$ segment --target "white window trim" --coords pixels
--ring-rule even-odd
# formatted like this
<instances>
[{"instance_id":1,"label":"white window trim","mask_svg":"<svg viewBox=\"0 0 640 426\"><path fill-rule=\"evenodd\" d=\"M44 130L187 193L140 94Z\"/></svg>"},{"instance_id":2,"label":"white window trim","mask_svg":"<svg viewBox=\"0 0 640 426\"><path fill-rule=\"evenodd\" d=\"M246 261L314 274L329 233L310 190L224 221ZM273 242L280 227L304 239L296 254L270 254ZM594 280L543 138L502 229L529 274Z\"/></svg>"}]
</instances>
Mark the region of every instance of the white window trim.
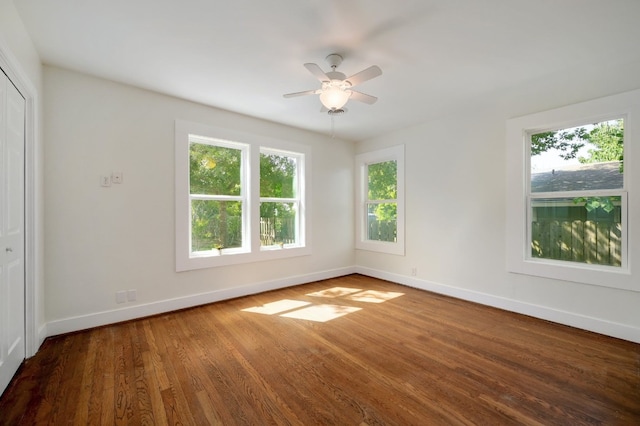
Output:
<instances>
[{"instance_id":1,"label":"white window trim","mask_svg":"<svg viewBox=\"0 0 640 426\"><path fill-rule=\"evenodd\" d=\"M628 212L640 213L640 202L633 192L634 182L640 162L640 150L637 146L640 135L640 90L633 91L508 120L506 125L507 161L507 219L506 226L507 268L509 272L622 289L640 291L640 279L632 273L633 255L640 252L640 229L628 220ZM617 192L622 194L622 209L623 221L626 225L623 229L623 265L619 267L583 264L576 262L531 258L528 243L529 226L528 222L529 210L528 200L530 159L529 144L527 140L530 135L546 130L568 128L583 124L603 121L612 118L625 118L625 155L624 188ZM555 192L552 196L560 196Z\"/></svg>"},{"instance_id":2,"label":"white window trim","mask_svg":"<svg viewBox=\"0 0 640 426\"><path fill-rule=\"evenodd\" d=\"M355 157L356 179L356 249L372 251L404 256L405 252L405 198L404 145L397 146L360 154ZM397 202L397 242L388 242L367 240L367 195L368 191L367 170L368 165L387 161L397 161L397 198L393 201Z\"/></svg>"},{"instance_id":3,"label":"white window trim","mask_svg":"<svg viewBox=\"0 0 640 426\"><path fill-rule=\"evenodd\" d=\"M176 271L183 271L308 255L312 253L310 233L311 215L310 201L312 197L309 177L311 172L311 149L307 146L254 134L176 119L175 124L175 229ZM241 250L226 249L221 256L214 254L210 256L190 255L190 204L189 181L189 134L220 140L235 141L247 145L248 167L246 171L246 180L249 184L246 189L248 220L246 224L246 242ZM277 250L261 250L259 231L260 210L259 205L259 156L261 149L272 150L297 154L303 160L300 169L299 185L302 191L300 213L300 245Z\"/></svg>"}]
</instances>

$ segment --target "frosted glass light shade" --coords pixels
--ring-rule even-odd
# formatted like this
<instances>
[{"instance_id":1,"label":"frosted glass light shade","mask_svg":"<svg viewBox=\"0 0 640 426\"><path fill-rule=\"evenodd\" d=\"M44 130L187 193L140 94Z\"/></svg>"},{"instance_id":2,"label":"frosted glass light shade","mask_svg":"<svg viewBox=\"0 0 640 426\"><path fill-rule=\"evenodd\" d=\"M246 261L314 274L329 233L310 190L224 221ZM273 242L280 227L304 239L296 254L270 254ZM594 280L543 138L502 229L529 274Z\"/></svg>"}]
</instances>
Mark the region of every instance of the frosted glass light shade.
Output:
<instances>
[{"instance_id":1,"label":"frosted glass light shade","mask_svg":"<svg viewBox=\"0 0 640 426\"><path fill-rule=\"evenodd\" d=\"M324 106L330 110L342 108L347 102L350 96L351 92L343 90L339 87L334 86L330 86L321 92L319 96L321 102Z\"/></svg>"}]
</instances>

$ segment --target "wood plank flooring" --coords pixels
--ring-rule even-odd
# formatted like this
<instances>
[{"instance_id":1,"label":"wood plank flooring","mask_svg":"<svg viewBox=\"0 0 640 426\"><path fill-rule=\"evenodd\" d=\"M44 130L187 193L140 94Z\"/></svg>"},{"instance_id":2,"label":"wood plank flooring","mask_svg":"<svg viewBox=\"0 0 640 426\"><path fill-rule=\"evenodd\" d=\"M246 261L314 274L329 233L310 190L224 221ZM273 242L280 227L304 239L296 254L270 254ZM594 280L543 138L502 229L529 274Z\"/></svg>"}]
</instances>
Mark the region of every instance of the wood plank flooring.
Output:
<instances>
[{"instance_id":1,"label":"wood plank flooring","mask_svg":"<svg viewBox=\"0 0 640 426\"><path fill-rule=\"evenodd\" d=\"M36 356L26 361L0 400L0 425L168 425L492 425L515 424L540 425L640 425L640 345L470 303L358 275L352 275L47 339Z\"/></svg>"}]
</instances>

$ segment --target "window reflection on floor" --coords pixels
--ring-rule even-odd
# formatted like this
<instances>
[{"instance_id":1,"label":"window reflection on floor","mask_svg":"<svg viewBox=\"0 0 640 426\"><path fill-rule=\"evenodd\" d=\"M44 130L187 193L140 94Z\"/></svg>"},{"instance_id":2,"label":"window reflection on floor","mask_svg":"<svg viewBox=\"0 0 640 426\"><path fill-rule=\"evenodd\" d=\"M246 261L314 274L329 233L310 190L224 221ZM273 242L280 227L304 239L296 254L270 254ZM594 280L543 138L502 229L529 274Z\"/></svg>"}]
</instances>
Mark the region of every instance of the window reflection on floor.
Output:
<instances>
[{"instance_id":1,"label":"window reflection on floor","mask_svg":"<svg viewBox=\"0 0 640 426\"><path fill-rule=\"evenodd\" d=\"M304 319L319 322L326 322L353 312L361 310L363 308L344 306L323 304L321 305L314 305L306 308L300 309L282 315L280 316L291 318Z\"/></svg>"},{"instance_id":2,"label":"window reflection on floor","mask_svg":"<svg viewBox=\"0 0 640 426\"><path fill-rule=\"evenodd\" d=\"M271 315L299 308L303 306L310 305L311 302L300 301L285 299L281 300L265 304L266 305L259 306L243 309L243 311Z\"/></svg>"},{"instance_id":3,"label":"window reflection on floor","mask_svg":"<svg viewBox=\"0 0 640 426\"><path fill-rule=\"evenodd\" d=\"M242 309L245 312L256 313L270 315L278 314L282 317L308 320L319 322L326 322L363 309L362 307L331 304L314 304L311 302L299 300L284 299L258 306ZM381 303L404 295L404 293L373 290L369 290L341 287L334 287L320 291L306 294L307 297L312 297L338 299L348 302Z\"/></svg>"},{"instance_id":4,"label":"window reflection on floor","mask_svg":"<svg viewBox=\"0 0 640 426\"><path fill-rule=\"evenodd\" d=\"M360 289L349 288L341 287L334 287L329 289L307 294L307 296L317 297L321 297L334 298L343 296L363 291Z\"/></svg>"},{"instance_id":5,"label":"window reflection on floor","mask_svg":"<svg viewBox=\"0 0 640 426\"><path fill-rule=\"evenodd\" d=\"M381 303L394 298L404 295L404 293L395 292L391 292L371 290L367 290L350 296L347 299L361 302L376 303Z\"/></svg>"}]
</instances>

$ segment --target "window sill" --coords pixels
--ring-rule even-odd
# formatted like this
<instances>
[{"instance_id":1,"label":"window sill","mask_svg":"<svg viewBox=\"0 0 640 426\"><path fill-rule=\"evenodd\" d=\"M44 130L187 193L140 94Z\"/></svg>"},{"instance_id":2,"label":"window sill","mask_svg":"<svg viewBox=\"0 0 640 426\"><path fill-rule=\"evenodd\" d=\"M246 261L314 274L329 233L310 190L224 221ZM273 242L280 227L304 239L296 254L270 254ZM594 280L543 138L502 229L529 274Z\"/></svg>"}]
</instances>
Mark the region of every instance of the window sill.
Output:
<instances>
[{"instance_id":1,"label":"window sill","mask_svg":"<svg viewBox=\"0 0 640 426\"><path fill-rule=\"evenodd\" d=\"M390 242L370 241L361 241L356 244L356 250L361 250L377 252L402 256L406 255L405 254L405 249L403 244Z\"/></svg>"},{"instance_id":2,"label":"window sill","mask_svg":"<svg viewBox=\"0 0 640 426\"><path fill-rule=\"evenodd\" d=\"M285 246L284 248L277 247L277 248L262 249L258 252L252 253L225 253L224 251L220 254L216 253L209 255L197 255L182 259L176 259L176 271L180 272L199 269L210 268L251 263L270 260L283 259L309 255L313 252L310 247L289 247Z\"/></svg>"},{"instance_id":3,"label":"window sill","mask_svg":"<svg viewBox=\"0 0 640 426\"><path fill-rule=\"evenodd\" d=\"M518 262L514 262L510 265L509 272L526 275L559 280L604 287L636 291L640 291L640 286L631 282L631 274L628 268L578 263L545 259L526 259Z\"/></svg>"}]
</instances>

